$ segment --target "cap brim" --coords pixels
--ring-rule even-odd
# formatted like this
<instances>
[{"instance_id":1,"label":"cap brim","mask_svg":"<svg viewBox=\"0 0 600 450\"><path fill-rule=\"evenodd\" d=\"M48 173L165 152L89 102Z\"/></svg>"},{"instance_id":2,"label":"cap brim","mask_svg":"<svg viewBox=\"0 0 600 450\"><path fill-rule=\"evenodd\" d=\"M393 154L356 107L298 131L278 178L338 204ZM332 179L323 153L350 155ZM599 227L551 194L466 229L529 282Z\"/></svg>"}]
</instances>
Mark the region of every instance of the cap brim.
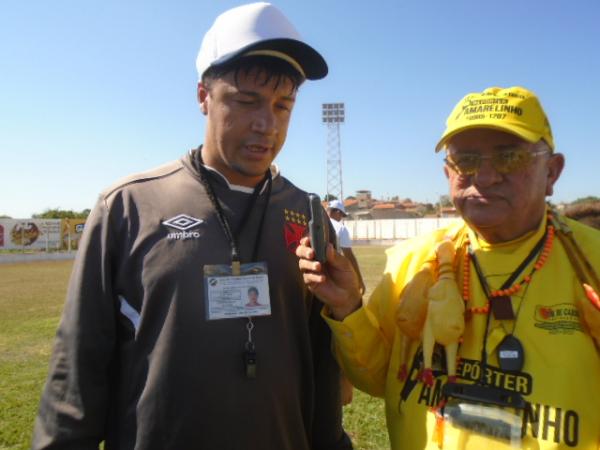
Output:
<instances>
[{"instance_id":1,"label":"cap brim","mask_svg":"<svg viewBox=\"0 0 600 450\"><path fill-rule=\"evenodd\" d=\"M501 131L515 135L531 143L536 143L544 137L525 129L519 127L499 126L473 123L468 125L462 126L444 134L434 149L436 153L443 149L449 139L458 134L464 131L472 129L492 129Z\"/></svg>"},{"instance_id":2,"label":"cap brim","mask_svg":"<svg viewBox=\"0 0 600 450\"><path fill-rule=\"evenodd\" d=\"M338 211L345 217L349 215L344 211L338 207L334 206L328 206L328 209Z\"/></svg>"},{"instance_id":3,"label":"cap brim","mask_svg":"<svg viewBox=\"0 0 600 450\"><path fill-rule=\"evenodd\" d=\"M257 50L274 50L286 54L295 60L302 68L307 79L315 80L324 78L328 73L328 67L326 62L322 56L312 47L298 40L285 38L273 39L265 40L251 44L231 53L225 55L212 63L211 66L217 66L230 61L250 51Z\"/></svg>"}]
</instances>

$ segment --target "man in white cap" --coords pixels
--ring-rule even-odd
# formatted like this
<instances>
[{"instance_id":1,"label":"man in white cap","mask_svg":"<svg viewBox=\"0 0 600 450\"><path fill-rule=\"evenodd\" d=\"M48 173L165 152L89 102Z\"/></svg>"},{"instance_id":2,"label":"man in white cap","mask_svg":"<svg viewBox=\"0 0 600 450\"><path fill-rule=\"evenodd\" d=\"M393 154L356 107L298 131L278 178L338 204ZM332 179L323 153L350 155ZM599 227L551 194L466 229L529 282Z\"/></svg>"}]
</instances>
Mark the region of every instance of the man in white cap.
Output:
<instances>
[{"instance_id":1,"label":"man in white cap","mask_svg":"<svg viewBox=\"0 0 600 450\"><path fill-rule=\"evenodd\" d=\"M294 251L309 219L307 195L284 178L272 163L284 143L298 88L305 79L319 79L327 75L327 65L319 53L304 42L280 10L264 2L233 8L219 16L204 37L197 59L199 105L207 119L204 143L176 161L119 182L103 192L87 222L77 256L34 432L33 449L97 449L103 440L107 449L213 449L341 450L353 447L341 426L338 367L331 353L329 329L320 316L322 304L304 287ZM260 306L245 307L247 291L253 288L262 293Z\"/></svg>"},{"instance_id":2,"label":"man in white cap","mask_svg":"<svg viewBox=\"0 0 600 450\"><path fill-rule=\"evenodd\" d=\"M552 192L564 166L564 155L557 153L549 123L537 97L525 88L491 88L464 96L447 119L447 127L435 150L445 150L445 167L451 197L463 220L430 234L400 243L387 251L388 260L382 281L363 306L358 281L348 261L330 248L326 265L312 261L314 253L306 239L297 250L306 283L327 305L323 312L334 334L338 358L347 376L357 388L385 398L387 425L393 450L442 449L600 449L600 278L600 232L555 213L544 201Z\"/></svg>"}]
</instances>

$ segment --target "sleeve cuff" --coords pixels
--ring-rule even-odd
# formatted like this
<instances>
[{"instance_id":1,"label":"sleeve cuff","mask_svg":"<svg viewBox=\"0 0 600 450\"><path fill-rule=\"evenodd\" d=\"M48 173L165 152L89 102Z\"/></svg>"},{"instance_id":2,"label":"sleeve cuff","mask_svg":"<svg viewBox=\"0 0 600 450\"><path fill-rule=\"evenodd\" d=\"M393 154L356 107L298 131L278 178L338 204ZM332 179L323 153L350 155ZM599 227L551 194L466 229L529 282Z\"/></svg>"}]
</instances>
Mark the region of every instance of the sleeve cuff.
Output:
<instances>
[{"instance_id":1,"label":"sleeve cuff","mask_svg":"<svg viewBox=\"0 0 600 450\"><path fill-rule=\"evenodd\" d=\"M330 328L340 349L345 353L347 352L352 353L356 352L355 336L364 334L365 330L373 328L367 309L363 306L358 309L346 317L343 321L339 321L332 318L329 309L326 305L321 311L321 315Z\"/></svg>"}]
</instances>

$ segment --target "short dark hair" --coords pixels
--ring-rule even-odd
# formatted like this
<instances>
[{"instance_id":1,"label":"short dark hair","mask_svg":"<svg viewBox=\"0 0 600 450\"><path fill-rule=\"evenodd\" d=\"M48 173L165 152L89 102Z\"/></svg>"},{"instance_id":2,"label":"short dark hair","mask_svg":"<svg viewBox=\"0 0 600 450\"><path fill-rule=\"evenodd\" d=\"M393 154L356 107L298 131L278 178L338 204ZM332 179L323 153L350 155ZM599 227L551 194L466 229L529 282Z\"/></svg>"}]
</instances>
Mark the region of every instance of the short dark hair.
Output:
<instances>
[{"instance_id":1,"label":"short dark hair","mask_svg":"<svg viewBox=\"0 0 600 450\"><path fill-rule=\"evenodd\" d=\"M251 286L248 290L248 294L250 294L252 292L254 292L258 297L259 293L259 292L257 288L253 286Z\"/></svg>"},{"instance_id":2,"label":"short dark hair","mask_svg":"<svg viewBox=\"0 0 600 450\"><path fill-rule=\"evenodd\" d=\"M256 79L264 75L263 85L268 84L271 80L275 80L275 89L284 79L288 79L292 84L293 91L296 91L305 80L303 76L285 60L270 56L258 55L240 57L219 65L213 66L206 70L202 77L202 83L209 88L212 80L222 77L233 71L236 85L240 73L247 74L253 70L257 70Z\"/></svg>"}]
</instances>

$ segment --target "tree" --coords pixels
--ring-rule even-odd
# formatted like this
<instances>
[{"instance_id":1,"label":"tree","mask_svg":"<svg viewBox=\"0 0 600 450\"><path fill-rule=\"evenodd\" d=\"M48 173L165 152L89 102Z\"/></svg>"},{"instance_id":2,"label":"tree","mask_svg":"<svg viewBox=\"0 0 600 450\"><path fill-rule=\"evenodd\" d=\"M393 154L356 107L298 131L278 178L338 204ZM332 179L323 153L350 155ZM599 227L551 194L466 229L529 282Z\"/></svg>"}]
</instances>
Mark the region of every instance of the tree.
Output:
<instances>
[{"instance_id":1,"label":"tree","mask_svg":"<svg viewBox=\"0 0 600 450\"><path fill-rule=\"evenodd\" d=\"M426 204L422 204L417 207L417 211L421 216L428 215L432 215L437 213L437 206L430 203L424 203Z\"/></svg>"},{"instance_id":2,"label":"tree","mask_svg":"<svg viewBox=\"0 0 600 450\"><path fill-rule=\"evenodd\" d=\"M32 217L38 219L56 219L71 218L86 219L90 213L90 209L85 209L80 212L78 212L71 210L63 210L59 208L50 209L50 208L41 213L33 214Z\"/></svg>"},{"instance_id":3,"label":"tree","mask_svg":"<svg viewBox=\"0 0 600 450\"><path fill-rule=\"evenodd\" d=\"M323 200L328 202L333 200L337 200L337 197L334 195L330 194L326 194Z\"/></svg>"},{"instance_id":4,"label":"tree","mask_svg":"<svg viewBox=\"0 0 600 450\"><path fill-rule=\"evenodd\" d=\"M439 201L442 207L452 207L453 205L448 195L441 195L439 199Z\"/></svg>"},{"instance_id":5,"label":"tree","mask_svg":"<svg viewBox=\"0 0 600 450\"><path fill-rule=\"evenodd\" d=\"M600 197L592 196L587 196L585 197L579 198L570 203L573 205L582 203L595 202L600 202Z\"/></svg>"}]
</instances>

